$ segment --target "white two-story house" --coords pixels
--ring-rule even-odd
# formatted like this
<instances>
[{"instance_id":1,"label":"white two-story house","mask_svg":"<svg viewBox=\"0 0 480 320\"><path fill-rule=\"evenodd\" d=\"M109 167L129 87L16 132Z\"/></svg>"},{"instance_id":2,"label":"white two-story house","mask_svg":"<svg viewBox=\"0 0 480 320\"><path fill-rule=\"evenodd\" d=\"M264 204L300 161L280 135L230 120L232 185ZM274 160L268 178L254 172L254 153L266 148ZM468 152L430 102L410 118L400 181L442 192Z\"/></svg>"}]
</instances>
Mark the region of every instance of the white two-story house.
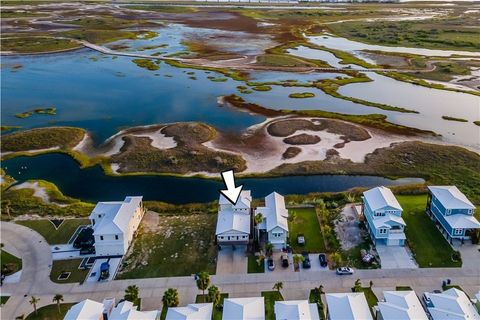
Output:
<instances>
[{"instance_id":1,"label":"white two-story house","mask_svg":"<svg viewBox=\"0 0 480 320\"><path fill-rule=\"evenodd\" d=\"M217 242L220 247L243 245L247 245L249 242L252 224L251 213L251 203L252 199L250 190L243 190L240 195L235 205L228 201L221 193L219 200L219 207L216 230L216 238Z\"/></svg>"},{"instance_id":2,"label":"white two-story house","mask_svg":"<svg viewBox=\"0 0 480 320\"><path fill-rule=\"evenodd\" d=\"M133 239L135 233L144 215L145 211L143 205L141 196L135 197L126 197L124 201L108 202L99 202L89 216L94 233L95 242L94 245L97 256L115 256L124 255L127 251Z\"/></svg>"},{"instance_id":3,"label":"white two-story house","mask_svg":"<svg viewBox=\"0 0 480 320\"><path fill-rule=\"evenodd\" d=\"M404 246L406 237L404 231L406 224L401 215L403 210L391 190L383 186L380 186L369 190L363 193L362 213L366 219L365 223L368 230L375 245L381 244L391 246Z\"/></svg>"},{"instance_id":4,"label":"white two-story house","mask_svg":"<svg viewBox=\"0 0 480 320\"><path fill-rule=\"evenodd\" d=\"M259 233L266 233L268 242L272 244L274 248L280 250L286 248L288 235L288 211L285 206L285 201L283 196L275 192L273 192L265 198L265 207L258 207L255 211L256 216L260 215L263 217L263 221L256 226Z\"/></svg>"}]
</instances>

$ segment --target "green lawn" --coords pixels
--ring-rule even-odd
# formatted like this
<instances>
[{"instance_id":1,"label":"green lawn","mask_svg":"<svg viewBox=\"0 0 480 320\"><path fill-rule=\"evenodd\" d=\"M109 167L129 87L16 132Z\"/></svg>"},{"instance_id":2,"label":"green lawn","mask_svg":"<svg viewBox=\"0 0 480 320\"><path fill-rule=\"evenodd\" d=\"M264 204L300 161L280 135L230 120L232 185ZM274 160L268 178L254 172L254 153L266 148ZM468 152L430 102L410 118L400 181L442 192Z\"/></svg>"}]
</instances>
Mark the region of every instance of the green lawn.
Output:
<instances>
[{"instance_id":1,"label":"green lawn","mask_svg":"<svg viewBox=\"0 0 480 320\"><path fill-rule=\"evenodd\" d=\"M12 274L22 269L22 260L19 258L9 253L2 249L0 252L1 252L0 257L2 269L4 265L7 265L8 272L6 272L6 275Z\"/></svg>"},{"instance_id":2,"label":"green lawn","mask_svg":"<svg viewBox=\"0 0 480 320\"><path fill-rule=\"evenodd\" d=\"M261 293L262 297L264 297L265 301L265 319L268 320L275 320L274 307L275 301L283 301L284 299L280 292L276 291L266 291Z\"/></svg>"},{"instance_id":3,"label":"green lawn","mask_svg":"<svg viewBox=\"0 0 480 320\"><path fill-rule=\"evenodd\" d=\"M256 256L253 255L249 255L248 258L248 273L264 273L264 265L263 260L260 266L257 262L257 260Z\"/></svg>"},{"instance_id":4,"label":"green lawn","mask_svg":"<svg viewBox=\"0 0 480 320\"><path fill-rule=\"evenodd\" d=\"M64 303L60 304L60 313L56 304L51 304L37 309L37 315L33 312L29 314L26 318L26 320L63 320L64 317L67 312L74 304L72 303Z\"/></svg>"},{"instance_id":5,"label":"green lawn","mask_svg":"<svg viewBox=\"0 0 480 320\"><path fill-rule=\"evenodd\" d=\"M36 231L44 237L49 244L64 244L68 242L71 237L80 225L86 225L90 224L89 219L66 219L56 230L54 224L47 219L42 219L40 220L33 220L17 221L17 223L30 228Z\"/></svg>"},{"instance_id":6,"label":"green lawn","mask_svg":"<svg viewBox=\"0 0 480 320\"><path fill-rule=\"evenodd\" d=\"M325 319L325 315L324 311L323 311L325 307L323 304L323 301L321 304L317 302L321 301L321 295L318 290L313 289L310 291L309 298L309 303L313 303L317 304L318 312L321 320L323 320Z\"/></svg>"},{"instance_id":7,"label":"green lawn","mask_svg":"<svg viewBox=\"0 0 480 320\"><path fill-rule=\"evenodd\" d=\"M214 275L216 268L217 247L214 245L216 214L192 214L172 216L161 215L155 218L157 222L145 223L145 218L133 243L133 250L125 257L123 268L117 273L117 278L122 279L174 276L185 276L204 271Z\"/></svg>"},{"instance_id":8,"label":"green lawn","mask_svg":"<svg viewBox=\"0 0 480 320\"><path fill-rule=\"evenodd\" d=\"M294 209L289 209L290 216L294 212L296 216L294 221L289 221L289 242L294 252L298 253L302 251L308 251L312 253L318 253L326 251L322 232L321 231L318 219L314 208L296 208ZM305 237L305 246L299 246L297 243L297 235L302 233Z\"/></svg>"},{"instance_id":9,"label":"green lawn","mask_svg":"<svg viewBox=\"0 0 480 320\"><path fill-rule=\"evenodd\" d=\"M222 311L221 309L217 307L216 309L214 306L213 311L212 320L222 320ZM201 294L200 294L196 296L195 304L196 303L204 303L205 301L205 297ZM222 305L223 307L224 299L228 298L228 293L221 293L221 296L219 305Z\"/></svg>"},{"instance_id":10,"label":"green lawn","mask_svg":"<svg viewBox=\"0 0 480 320\"><path fill-rule=\"evenodd\" d=\"M84 281L87 275L89 270L82 270L78 269L82 259L74 259L72 260L61 260L53 261L53 263L51 272L50 277L53 282L62 283L75 283ZM69 278L65 280L58 280L59 275L63 272L71 272Z\"/></svg>"},{"instance_id":11,"label":"green lawn","mask_svg":"<svg viewBox=\"0 0 480 320\"><path fill-rule=\"evenodd\" d=\"M402 216L405 221L407 226L405 231L409 247L414 254L417 262L420 267L460 267L462 263L459 261L452 261L452 255L454 251L440 232L425 212L427 199L427 195L400 195L396 197L404 210Z\"/></svg>"}]
</instances>

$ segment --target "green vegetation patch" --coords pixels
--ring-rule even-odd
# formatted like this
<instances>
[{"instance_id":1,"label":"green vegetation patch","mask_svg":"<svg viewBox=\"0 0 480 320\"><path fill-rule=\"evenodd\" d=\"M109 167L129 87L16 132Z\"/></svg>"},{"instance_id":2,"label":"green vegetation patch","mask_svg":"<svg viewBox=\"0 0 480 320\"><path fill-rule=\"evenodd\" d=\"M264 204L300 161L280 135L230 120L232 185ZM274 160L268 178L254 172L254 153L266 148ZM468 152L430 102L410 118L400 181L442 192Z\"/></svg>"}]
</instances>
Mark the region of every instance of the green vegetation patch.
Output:
<instances>
[{"instance_id":1,"label":"green vegetation patch","mask_svg":"<svg viewBox=\"0 0 480 320\"><path fill-rule=\"evenodd\" d=\"M455 252L437 228L434 223L425 212L427 201L427 195L398 195L397 198L404 211L402 216L407 225L406 234L408 245L412 251L417 262L420 267L459 267L462 265L461 261L453 261L451 257L454 257Z\"/></svg>"},{"instance_id":2,"label":"green vegetation patch","mask_svg":"<svg viewBox=\"0 0 480 320\"><path fill-rule=\"evenodd\" d=\"M60 308L55 304L51 304L37 309L38 313L33 312L29 314L26 318L26 320L63 320L65 315L68 311L75 303L61 303Z\"/></svg>"},{"instance_id":3,"label":"green vegetation patch","mask_svg":"<svg viewBox=\"0 0 480 320\"><path fill-rule=\"evenodd\" d=\"M265 319L268 320L275 320L274 305L276 300L277 301L284 301L284 299L282 295L279 291L263 291L265 292L261 292L262 297L264 297L265 307Z\"/></svg>"},{"instance_id":4,"label":"green vegetation patch","mask_svg":"<svg viewBox=\"0 0 480 320\"><path fill-rule=\"evenodd\" d=\"M48 107L46 108L37 108L33 110L28 111L16 114L15 117L20 118L26 118L30 117L35 114L46 115L56 115L56 107Z\"/></svg>"},{"instance_id":5,"label":"green vegetation patch","mask_svg":"<svg viewBox=\"0 0 480 320\"><path fill-rule=\"evenodd\" d=\"M478 126L480 126L480 120L476 120L478 121L473 121L474 124Z\"/></svg>"},{"instance_id":6,"label":"green vegetation patch","mask_svg":"<svg viewBox=\"0 0 480 320\"><path fill-rule=\"evenodd\" d=\"M226 82L228 79L229 78L221 77L208 76L207 78L211 81L214 82Z\"/></svg>"},{"instance_id":7,"label":"green vegetation patch","mask_svg":"<svg viewBox=\"0 0 480 320\"><path fill-rule=\"evenodd\" d=\"M398 291L413 291L413 289L409 286L396 286L395 290Z\"/></svg>"},{"instance_id":8,"label":"green vegetation patch","mask_svg":"<svg viewBox=\"0 0 480 320\"><path fill-rule=\"evenodd\" d=\"M300 93L293 93L289 94L289 98L295 98L299 99L304 98L311 98L315 97L315 94L310 92L302 92Z\"/></svg>"},{"instance_id":9,"label":"green vegetation patch","mask_svg":"<svg viewBox=\"0 0 480 320\"><path fill-rule=\"evenodd\" d=\"M265 54L257 57L256 64L264 66L277 67L316 67L315 64L300 58L289 55L281 54Z\"/></svg>"},{"instance_id":10,"label":"green vegetation patch","mask_svg":"<svg viewBox=\"0 0 480 320\"><path fill-rule=\"evenodd\" d=\"M264 261L262 260L261 259L260 264L258 263L257 256L251 254L249 255L248 256L248 273L264 273Z\"/></svg>"},{"instance_id":11,"label":"green vegetation patch","mask_svg":"<svg viewBox=\"0 0 480 320\"><path fill-rule=\"evenodd\" d=\"M33 150L44 149L58 147L63 150L76 146L83 138L85 134L85 130L79 128L67 127L48 127L16 132L5 135L2 135L2 139L1 152L19 152Z\"/></svg>"},{"instance_id":12,"label":"green vegetation patch","mask_svg":"<svg viewBox=\"0 0 480 320\"><path fill-rule=\"evenodd\" d=\"M34 230L44 237L48 243L52 245L57 244L66 244L70 239L73 235L79 226L91 224L89 219L65 219L60 225L57 229L53 223L49 220L45 219L40 220L25 220L17 221L15 222L22 225Z\"/></svg>"},{"instance_id":13,"label":"green vegetation patch","mask_svg":"<svg viewBox=\"0 0 480 320\"><path fill-rule=\"evenodd\" d=\"M3 305L9 300L10 296L0 296L0 305Z\"/></svg>"},{"instance_id":14,"label":"green vegetation patch","mask_svg":"<svg viewBox=\"0 0 480 320\"><path fill-rule=\"evenodd\" d=\"M160 61L155 62L150 59L133 59L132 62L139 66L139 67L147 69L151 71L155 71L160 69L159 62Z\"/></svg>"},{"instance_id":15,"label":"green vegetation patch","mask_svg":"<svg viewBox=\"0 0 480 320\"><path fill-rule=\"evenodd\" d=\"M50 279L54 282L59 283L74 283L83 282L88 274L89 270L87 269L78 269L83 259L74 259L72 260L57 260L53 261L52 267L50 275ZM64 280L58 280L59 276L65 273L70 273L69 277Z\"/></svg>"},{"instance_id":16,"label":"green vegetation patch","mask_svg":"<svg viewBox=\"0 0 480 320\"><path fill-rule=\"evenodd\" d=\"M289 209L289 243L294 253L299 253L303 251L314 253L326 252L323 234L321 231L319 221L316 213L315 208L297 208L295 209ZM297 243L297 237L299 234L303 234L305 238L305 244L303 247Z\"/></svg>"},{"instance_id":17,"label":"green vegetation patch","mask_svg":"<svg viewBox=\"0 0 480 320\"><path fill-rule=\"evenodd\" d=\"M22 269L22 259L19 258L2 249L0 251L0 258L1 262L2 274L9 275L14 273Z\"/></svg>"},{"instance_id":18,"label":"green vegetation patch","mask_svg":"<svg viewBox=\"0 0 480 320\"><path fill-rule=\"evenodd\" d=\"M48 37L21 36L23 37L2 38L2 51L11 51L17 53L35 53L50 52L74 49L81 47L76 41L68 39Z\"/></svg>"},{"instance_id":19,"label":"green vegetation patch","mask_svg":"<svg viewBox=\"0 0 480 320\"><path fill-rule=\"evenodd\" d=\"M272 90L272 87L268 85L260 85L252 87L253 90L258 91L268 91Z\"/></svg>"},{"instance_id":20,"label":"green vegetation patch","mask_svg":"<svg viewBox=\"0 0 480 320\"><path fill-rule=\"evenodd\" d=\"M176 276L185 276L205 271L211 274L215 274L217 249L214 243L216 219L216 215L201 213L190 215L183 215L167 216L149 212L144 218L138 233L133 243L133 249L126 257L116 278L123 279Z\"/></svg>"},{"instance_id":21,"label":"green vegetation patch","mask_svg":"<svg viewBox=\"0 0 480 320\"><path fill-rule=\"evenodd\" d=\"M442 116L442 119L450 121L464 122L468 122L468 120L460 118L453 117L449 116Z\"/></svg>"}]
</instances>

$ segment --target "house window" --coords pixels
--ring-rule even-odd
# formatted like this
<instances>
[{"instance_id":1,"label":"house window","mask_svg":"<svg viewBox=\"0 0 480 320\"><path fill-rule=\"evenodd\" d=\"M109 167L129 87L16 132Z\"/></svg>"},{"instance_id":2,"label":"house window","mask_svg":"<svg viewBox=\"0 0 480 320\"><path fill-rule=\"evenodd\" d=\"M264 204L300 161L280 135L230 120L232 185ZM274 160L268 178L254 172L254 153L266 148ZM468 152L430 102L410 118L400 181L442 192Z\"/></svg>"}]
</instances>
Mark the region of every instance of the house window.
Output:
<instances>
[{"instance_id":1,"label":"house window","mask_svg":"<svg viewBox=\"0 0 480 320\"><path fill-rule=\"evenodd\" d=\"M95 219L92 219L92 225L95 225Z\"/></svg>"},{"instance_id":2,"label":"house window","mask_svg":"<svg viewBox=\"0 0 480 320\"><path fill-rule=\"evenodd\" d=\"M115 235L115 240L118 240L119 239L118 235Z\"/></svg>"},{"instance_id":3,"label":"house window","mask_svg":"<svg viewBox=\"0 0 480 320\"><path fill-rule=\"evenodd\" d=\"M386 234L387 233L387 229L381 228L383 229L379 229L379 233L382 234Z\"/></svg>"},{"instance_id":4,"label":"house window","mask_svg":"<svg viewBox=\"0 0 480 320\"><path fill-rule=\"evenodd\" d=\"M102 236L100 236L100 240L104 240L104 237Z\"/></svg>"},{"instance_id":5,"label":"house window","mask_svg":"<svg viewBox=\"0 0 480 320\"><path fill-rule=\"evenodd\" d=\"M463 233L463 229L459 228L455 228L457 229L454 229L454 235L462 235Z\"/></svg>"},{"instance_id":6,"label":"house window","mask_svg":"<svg viewBox=\"0 0 480 320\"><path fill-rule=\"evenodd\" d=\"M227 240L230 240L230 236L229 235Z\"/></svg>"}]
</instances>

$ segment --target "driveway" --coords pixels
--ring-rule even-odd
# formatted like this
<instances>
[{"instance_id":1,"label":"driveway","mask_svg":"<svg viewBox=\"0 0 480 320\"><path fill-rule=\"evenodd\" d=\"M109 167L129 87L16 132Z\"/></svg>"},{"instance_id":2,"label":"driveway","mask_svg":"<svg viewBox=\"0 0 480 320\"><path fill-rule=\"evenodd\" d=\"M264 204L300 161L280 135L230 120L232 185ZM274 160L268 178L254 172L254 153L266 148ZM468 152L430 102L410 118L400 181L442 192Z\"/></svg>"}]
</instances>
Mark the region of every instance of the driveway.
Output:
<instances>
[{"instance_id":1,"label":"driveway","mask_svg":"<svg viewBox=\"0 0 480 320\"><path fill-rule=\"evenodd\" d=\"M395 246L377 245L376 249L380 257L382 269L411 269L418 268L413 258L408 253L406 248L402 246Z\"/></svg>"},{"instance_id":2,"label":"driveway","mask_svg":"<svg viewBox=\"0 0 480 320\"><path fill-rule=\"evenodd\" d=\"M223 248L218 251L216 275L239 274L246 274L248 270L248 259L246 255L246 247L237 246L235 250L232 250L232 248Z\"/></svg>"}]
</instances>

